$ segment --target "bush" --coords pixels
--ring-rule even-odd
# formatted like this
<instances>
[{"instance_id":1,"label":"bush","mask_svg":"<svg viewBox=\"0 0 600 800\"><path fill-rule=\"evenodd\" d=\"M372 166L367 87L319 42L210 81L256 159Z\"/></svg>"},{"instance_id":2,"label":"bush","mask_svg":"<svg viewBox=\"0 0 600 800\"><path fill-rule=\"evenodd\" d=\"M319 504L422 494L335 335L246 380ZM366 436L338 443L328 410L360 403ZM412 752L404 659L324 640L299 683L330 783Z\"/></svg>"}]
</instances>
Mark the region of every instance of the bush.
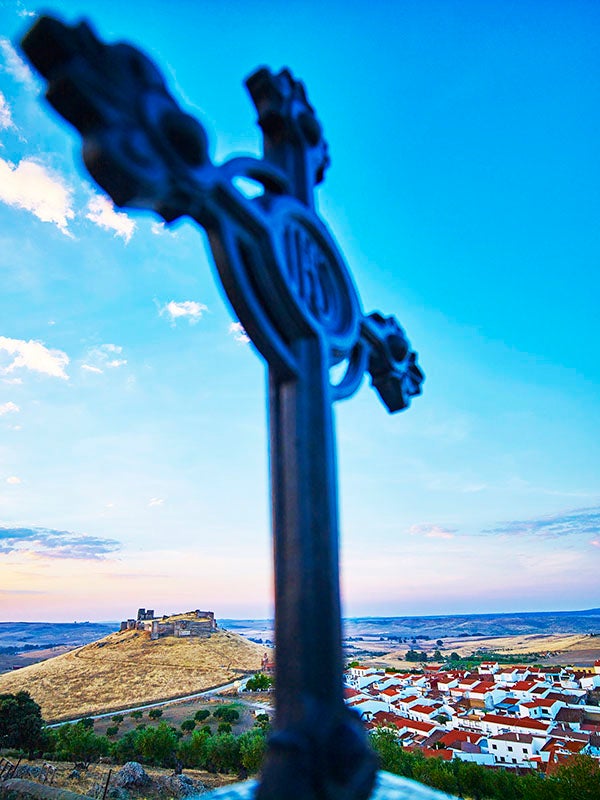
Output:
<instances>
[{"instance_id":1,"label":"bush","mask_svg":"<svg viewBox=\"0 0 600 800\"><path fill-rule=\"evenodd\" d=\"M130 713L130 717L133 719L142 719L143 715L143 711L137 710Z\"/></svg>"},{"instance_id":2,"label":"bush","mask_svg":"<svg viewBox=\"0 0 600 800\"><path fill-rule=\"evenodd\" d=\"M213 713L213 717L220 719L224 722L232 723L238 720L240 716L239 711L232 706L225 706L225 705L217 708Z\"/></svg>"},{"instance_id":3,"label":"bush","mask_svg":"<svg viewBox=\"0 0 600 800\"><path fill-rule=\"evenodd\" d=\"M163 710L159 708L152 708L148 713L148 717L152 720L156 720L163 716Z\"/></svg>"},{"instance_id":4,"label":"bush","mask_svg":"<svg viewBox=\"0 0 600 800\"><path fill-rule=\"evenodd\" d=\"M116 714L111 717L111 721L117 725L120 725L124 720L124 716L120 714Z\"/></svg>"},{"instance_id":5,"label":"bush","mask_svg":"<svg viewBox=\"0 0 600 800\"><path fill-rule=\"evenodd\" d=\"M210 711L206 709L203 709L199 710L195 713L194 718L196 721L201 722L208 718L210 715Z\"/></svg>"},{"instance_id":6,"label":"bush","mask_svg":"<svg viewBox=\"0 0 600 800\"><path fill-rule=\"evenodd\" d=\"M185 732L190 732L194 729L196 725L196 721L193 719L185 719L181 724L181 730Z\"/></svg>"},{"instance_id":7,"label":"bush","mask_svg":"<svg viewBox=\"0 0 600 800\"><path fill-rule=\"evenodd\" d=\"M222 721L224 722L220 722L217 728L217 732L220 733L230 733L231 731L231 724L228 722Z\"/></svg>"}]
</instances>

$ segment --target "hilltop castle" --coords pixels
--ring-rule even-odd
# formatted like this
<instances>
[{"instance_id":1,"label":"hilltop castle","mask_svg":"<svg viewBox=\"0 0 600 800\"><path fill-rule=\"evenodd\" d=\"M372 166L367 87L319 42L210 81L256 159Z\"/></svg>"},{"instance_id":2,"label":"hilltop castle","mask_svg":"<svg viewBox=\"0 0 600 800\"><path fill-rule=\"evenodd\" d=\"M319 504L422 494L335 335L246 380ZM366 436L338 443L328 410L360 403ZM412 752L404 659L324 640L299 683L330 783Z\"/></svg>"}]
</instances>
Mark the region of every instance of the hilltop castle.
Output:
<instances>
[{"instance_id":1,"label":"hilltop castle","mask_svg":"<svg viewBox=\"0 0 600 800\"><path fill-rule=\"evenodd\" d=\"M153 609L139 608L137 614L137 618L122 621L120 625L120 631L131 630L149 631L151 640L155 640L166 636L208 638L217 630L214 612L197 610L169 616L155 617Z\"/></svg>"}]
</instances>

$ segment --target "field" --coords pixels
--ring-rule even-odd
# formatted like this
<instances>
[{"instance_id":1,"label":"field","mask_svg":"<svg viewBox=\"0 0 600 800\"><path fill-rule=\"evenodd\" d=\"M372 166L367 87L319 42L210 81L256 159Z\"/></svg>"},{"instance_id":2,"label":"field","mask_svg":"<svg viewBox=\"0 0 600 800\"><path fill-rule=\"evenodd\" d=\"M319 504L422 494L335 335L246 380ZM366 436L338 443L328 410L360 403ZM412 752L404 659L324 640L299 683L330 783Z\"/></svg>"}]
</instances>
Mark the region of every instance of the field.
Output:
<instances>
[{"instance_id":1,"label":"field","mask_svg":"<svg viewBox=\"0 0 600 800\"><path fill-rule=\"evenodd\" d=\"M148 632L125 631L112 634L98 641L51 659L0 676L0 693L11 693L26 689L41 706L44 719L51 722L127 708L137 705L193 694L237 679L260 668L265 647L250 642L231 632L221 630L206 639L165 637L151 642Z\"/></svg>"},{"instance_id":2,"label":"field","mask_svg":"<svg viewBox=\"0 0 600 800\"><path fill-rule=\"evenodd\" d=\"M425 640L419 639L415 642L398 644L391 647L389 642L364 640L348 654L349 659L360 659L361 663L400 669L407 669L416 667L415 662L406 661L404 657L409 648L427 652L430 658L435 649L439 649L443 656L455 651L459 656L466 657L480 650L507 656L525 656L533 654L540 654L534 661L543 665L560 664L577 666L590 665L600 658L600 636L592 636L584 634L523 634L514 636L480 637L476 636L441 639L444 645L438 648L435 640Z\"/></svg>"}]
</instances>

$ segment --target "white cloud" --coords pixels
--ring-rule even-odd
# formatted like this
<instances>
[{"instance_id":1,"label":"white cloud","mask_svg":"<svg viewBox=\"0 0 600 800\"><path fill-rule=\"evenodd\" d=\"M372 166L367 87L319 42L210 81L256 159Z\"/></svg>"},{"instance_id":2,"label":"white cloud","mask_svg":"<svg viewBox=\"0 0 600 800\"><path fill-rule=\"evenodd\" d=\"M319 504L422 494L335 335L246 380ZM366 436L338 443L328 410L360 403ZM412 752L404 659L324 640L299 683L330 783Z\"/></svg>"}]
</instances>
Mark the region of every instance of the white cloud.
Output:
<instances>
[{"instance_id":1,"label":"white cloud","mask_svg":"<svg viewBox=\"0 0 600 800\"><path fill-rule=\"evenodd\" d=\"M31 18L37 16L37 12L28 10L23 7L18 3L19 10L17 12L19 17L26 18Z\"/></svg>"},{"instance_id":2,"label":"white cloud","mask_svg":"<svg viewBox=\"0 0 600 800\"><path fill-rule=\"evenodd\" d=\"M16 129L16 127L12 118L11 110L2 92L0 92L0 130Z\"/></svg>"},{"instance_id":3,"label":"white cloud","mask_svg":"<svg viewBox=\"0 0 600 800\"><path fill-rule=\"evenodd\" d=\"M35 86L35 81L33 73L29 67L20 57L8 38L4 37L0 37L0 52L2 53L4 64L4 70L10 74L18 82L31 87Z\"/></svg>"},{"instance_id":4,"label":"white cloud","mask_svg":"<svg viewBox=\"0 0 600 800\"><path fill-rule=\"evenodd\" d=\"M597 540L591 540L591 542L590 542L593 546L600 547L600 539L595 539Z\"/></svg>"},{"instance_id":5,"label":"white cloud","mask_svg":"<svg viewBox=\"0 0 600 800\"><path fill-rule=\"evenodd\" d=\"M190 324L194 324L200 320L204 312L208 310L207 306L198 302L189 300L180 302L172 301L165 304L159 311L160 316L168 316L173 324L180 318L187 318Z\"/></svg>"},{"instance_id":6,"label":"white cloud","mask_svg":"<svg viewBox=\"0 0 600 800\"><path fill-rule=\"evenodd\" d=\"M148 504L148 507L152 507L161 506L165 503L163 498L151 498Z\"/></svg>"},{"instance_id":7,"label":"white cloud","mask_svg":"<svg viewBox=\"0 0 600 800\"><path fill-rule=\"evenodd\" d=\"M22 379L17 377L13 378L4 378L2 379L3 383L4 383L12 385L18 385L22 384Z\"/></svg>"},{"instance_id":8,"label":"white cloud","mask_svg":"<svg viewBox=\"0 0 600 800\"><path fill-rule=\"evenodd\" d=\"M81 369L85 371L100 374L104 373L105 370L118 368L127 364L127 360L122 358L113 358L114 355L120 355L123 349L121 346L110 343L106 343L90 349L86 355L85 362L81 365Z\"/></svg>"},{"instance_id":9,"label":"white cloud","mask_svg":"<svg viewBox=\"0 0 600 800\"><path fill-rule=\"evenodd\" d=\"M30 159L24 159L16 166L5 160L0 158L0 200L11 206L24 209L31 212L42 221L54 223L65 235L71 235L68 229L68 222L75 217L72 207L72 191L59 176L51 174L49 170L40 164Z\"/></svg>"},{"instance_id":10,"label":"white cloud","mask_svg":"<svg viewBox=\"0 0 600 800\"><path fill-rule=\"evenodd\" d=\"M229 326L229 333L234 337L235 341L240 343L245 344L250 342L250 338L247 334L241 323L237 322L232 322Z\"/></svg>"},{"instance_id":11,"label":"white cloud","mask_svg":"<svg viewBox=\"0 0 600 800\"><path fill-rule=\"evenodd\" d=\"M0 373L8 374L17 369L22 368L67 380L69 380L64 368L69 364L69 357L62 351L54 349L48 349L42 342L31 340L27 341L0 336L0 352L4 351L15 358L4 368L0 367Z\"/></svg>"},{"instance_id":12,"label":"white cloud","mask_svg":"<svg viewBox=\"0 0 600 800\"><path fill-rule=\"evenodd\" d=\"M453 539L455 534L455 530L433 524L420 524L416 525L412 525L409 530L410 535L415 535L422 536L426 538L441 539Z\"/></svg>"},{"instance_id":13,"label":"white cloud","mask_svg":"<svg viewBox=\"0 0 600 800\"><path fill-rule=\"evenodd\" d=\"M13 485L17 485L22 483L20 482L22 482L20 478L16 476L11 476L6 479L6 483Z\"/></svg>"},{"instance_id":14,"label":"white cloud","mask_svg":"<svg viewBox=\"0 0 600 800\"><path fill-rule=\"evenodd\" d=\"M96 195L90 199L87 207L88 211L86 218L90 220L102 228L114 231L116 236L120 236L128 244L135 229L135 222L125 213L116 211L111 201L105 197L100 195Z\"/></svg>"},{"instance_id":15,"label":"white cloud","mask_svg":"<svg viewBox=\"0 0 600 800\"><path fill-rule=\"evenodd\" d=\"M0 405L0 416L4 415L11 412L15 413L20 411L20 409L12 400Z\"/></svg>"}]
</instances>

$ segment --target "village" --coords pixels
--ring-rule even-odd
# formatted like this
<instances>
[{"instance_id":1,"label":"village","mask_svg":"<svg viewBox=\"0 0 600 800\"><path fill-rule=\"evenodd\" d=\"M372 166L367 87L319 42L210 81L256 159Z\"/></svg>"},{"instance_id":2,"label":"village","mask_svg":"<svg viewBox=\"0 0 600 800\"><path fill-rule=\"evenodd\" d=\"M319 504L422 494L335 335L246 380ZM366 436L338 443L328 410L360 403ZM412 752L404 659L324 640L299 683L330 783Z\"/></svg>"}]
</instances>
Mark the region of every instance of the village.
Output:
<instances>
[{"instance_id":1,"label":"village","mask_svg":"<svg viewBox=\"0 0 600 800\"><path fill-rule=\"evenodd\" d=\"M503 667L491 661L481 663L477 671L458 670L429 665L421 672L397 672L354 663L346 672L344 692L347 705L358 713L369 731L386 729L395 733L399 744L408 749L418 750L425 756L448 760L459 759L492 768L531 769L550 774L573 755L588 755L600 761L600 706L586 704L591 692L600 688L600 659L593 666L579 668L518 666Z\"/></svg>"}]
</instances>

